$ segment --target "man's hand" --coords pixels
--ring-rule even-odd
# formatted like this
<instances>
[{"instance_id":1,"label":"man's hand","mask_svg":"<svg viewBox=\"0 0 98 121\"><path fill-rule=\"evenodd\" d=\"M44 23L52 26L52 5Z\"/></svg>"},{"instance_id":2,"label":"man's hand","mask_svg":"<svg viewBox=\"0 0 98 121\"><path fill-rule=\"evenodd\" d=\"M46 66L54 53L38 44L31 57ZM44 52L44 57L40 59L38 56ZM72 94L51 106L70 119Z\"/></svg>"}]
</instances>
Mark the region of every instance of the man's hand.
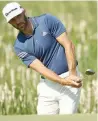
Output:
<instances>
[{"instance_id":1,"label":"man's hand","mask_svg":"<svg viewBox=\"0 0 98 121\"><path fill-rule=\"evenodd\" d=\"M69 75L67 78L67 79L75 81L75 82L79 83L83 80L81 78L75 75Z\"/></svg>"},{"instance_id":2,"label":"man's hand","mask_svg":"<svg viewBox=\"0 0 98 121\"><path fill-rule=\"evenodd\" d=\"M61 83L62 85L71 86L76 88L80 88L82 85L81 81L77 79L79 81L74 81L68 77L64 78L66 79L62 78Z\"/></svg>"}]
</instances>

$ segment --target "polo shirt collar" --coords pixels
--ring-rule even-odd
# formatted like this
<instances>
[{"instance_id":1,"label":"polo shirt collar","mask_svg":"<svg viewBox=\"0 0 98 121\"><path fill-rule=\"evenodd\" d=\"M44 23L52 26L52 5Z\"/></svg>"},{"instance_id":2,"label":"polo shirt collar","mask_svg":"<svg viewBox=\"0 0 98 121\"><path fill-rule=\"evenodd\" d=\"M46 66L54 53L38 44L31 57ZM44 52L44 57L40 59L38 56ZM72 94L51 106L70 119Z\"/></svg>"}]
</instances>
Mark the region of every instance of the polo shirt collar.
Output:
<instances>
[{"instance_id":1,"label":"polo shirt collar","mask_svg":"<svg viewBox=\"0 0 98 121\"><path fill-rule=\"evenodd\" d=\"M30 18L30 19L33 25L33 29L35 30L38 26L38 23L35 17L34 17Z\"/></svg>"}]
</instances>

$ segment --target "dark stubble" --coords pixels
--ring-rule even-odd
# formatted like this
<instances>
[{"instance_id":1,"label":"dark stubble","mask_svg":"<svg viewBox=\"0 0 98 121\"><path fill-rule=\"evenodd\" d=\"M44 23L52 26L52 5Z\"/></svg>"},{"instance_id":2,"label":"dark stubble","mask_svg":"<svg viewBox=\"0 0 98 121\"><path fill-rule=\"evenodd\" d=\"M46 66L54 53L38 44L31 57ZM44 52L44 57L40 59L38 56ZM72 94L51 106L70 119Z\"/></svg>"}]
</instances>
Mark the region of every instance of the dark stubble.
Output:
<instances>
[{"instance_id":1,"label":"dark stubble","mask_svg":"<svg viewBox=\"0 0 98 121\"><path fill-rule=\"evenodd\" d=\"M24 15L24 21L19 23L20 24L14 25L12 25L12 26L21 32L24 32L28 24L28 20L27 16ZM20 27L21 24L24 24L23 28Z\"/></svg>"}]
</instances>

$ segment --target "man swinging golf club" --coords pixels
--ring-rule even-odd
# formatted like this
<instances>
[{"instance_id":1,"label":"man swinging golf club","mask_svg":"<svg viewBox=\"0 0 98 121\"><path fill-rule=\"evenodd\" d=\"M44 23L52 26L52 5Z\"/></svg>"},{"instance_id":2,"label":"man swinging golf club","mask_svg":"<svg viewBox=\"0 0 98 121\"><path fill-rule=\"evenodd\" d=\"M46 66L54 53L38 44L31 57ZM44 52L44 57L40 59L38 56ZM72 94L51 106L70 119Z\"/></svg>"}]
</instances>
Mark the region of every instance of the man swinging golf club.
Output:
<instances>
[{"instance_id":1,"label":"man swinging golf club","mask_svg":"<svg viewBox=\"0 0 98 121\"><path fill-rule=\"evenodd\" d=\"M14 49L16 54L23 62L27 67L29 67L34 70L41 74L41 78L37 88L38 97L37 114L39 115L43 115L64 114L69 114L76 113L79 102L80 92L80 88L82 85L80 77L79 78L78 64L75 57L75 47L72 42L68 37L67 34L66 29L64 26L58 18L50 14L45 14L35 17L27 17L25 13L26 12L24 8L19 4L15 2L11 2L11 3L6 4L2 11L5 18L9 24L10 24L18 30L19 30L19 33L17 37L14 45Z\"/></svg>"}]
</instances>

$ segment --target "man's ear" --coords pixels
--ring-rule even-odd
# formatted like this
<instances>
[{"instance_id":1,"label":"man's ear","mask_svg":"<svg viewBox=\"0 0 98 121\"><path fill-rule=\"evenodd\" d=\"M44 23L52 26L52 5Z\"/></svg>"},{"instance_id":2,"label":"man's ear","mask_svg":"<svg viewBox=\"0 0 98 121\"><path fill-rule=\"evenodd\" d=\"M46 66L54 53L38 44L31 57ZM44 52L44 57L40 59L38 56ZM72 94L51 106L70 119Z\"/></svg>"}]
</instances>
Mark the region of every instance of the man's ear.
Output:
<instances>
[{"instance_id":1,"label":"man's ear","mask_svg":"<svg viewBox=\"0 0 98 121\"><path fill-rule=\"evenodd\" d=\"M23 13L26 17L27 15L26 14L26 10L24 9Z\"/></svg>"},{"instance_id":2,"label":"man's ear","mask_svg":"<svg viewBox=\"0 0 98 121\"><path fill-rule=\"evenodd\" d=\"M24 9L23 13L26 14L26 10Z\"/></svg>"}]
</instances>

